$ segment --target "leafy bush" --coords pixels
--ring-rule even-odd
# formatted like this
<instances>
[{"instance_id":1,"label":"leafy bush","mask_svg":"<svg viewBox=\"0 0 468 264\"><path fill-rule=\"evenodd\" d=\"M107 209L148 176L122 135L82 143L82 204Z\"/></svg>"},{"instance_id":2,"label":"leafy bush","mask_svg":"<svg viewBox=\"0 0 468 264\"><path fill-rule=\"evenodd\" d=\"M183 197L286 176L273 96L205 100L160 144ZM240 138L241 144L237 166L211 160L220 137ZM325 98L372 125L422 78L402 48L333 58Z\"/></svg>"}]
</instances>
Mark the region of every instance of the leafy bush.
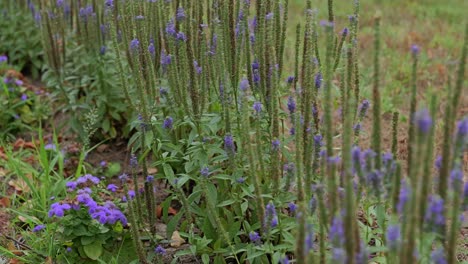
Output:
<instances>
[{"instance_id":1,"label":"leafy bush","mask_svg":"<svg viewBox=\"0 0 468 264\"><path fill-rule=\"evenodd\" d=\"M34 18L34 16L30 13L35 11L29 8L24 0L18 1L10 0L0 1L0 11L2 18L0 21L0 28L3 28L0 32L0 54L4 54L8 56L12 65L16 65L20 71L31 74L33 78L38 78L43 66L43 53L40 33L37 28Z\"/></svg>"},{"instance_id":2,"label":"leafy bush","mask_svg":"<svg viewBox=\"0 0 468 264\"><path fill-rule=\"evenodd\" d=\"M47 118L49 110L47 103L47 99L40 95L41 91L33 91L26 82L21 79L22 75L13 69L9 69L8 65L6 64L8 59L4 54L0 59L0 73L3 72L0 93L0 138L15 138L18 132L22 132L34 130L39 125L41 121Z\"/></svg>"}]
</instances>

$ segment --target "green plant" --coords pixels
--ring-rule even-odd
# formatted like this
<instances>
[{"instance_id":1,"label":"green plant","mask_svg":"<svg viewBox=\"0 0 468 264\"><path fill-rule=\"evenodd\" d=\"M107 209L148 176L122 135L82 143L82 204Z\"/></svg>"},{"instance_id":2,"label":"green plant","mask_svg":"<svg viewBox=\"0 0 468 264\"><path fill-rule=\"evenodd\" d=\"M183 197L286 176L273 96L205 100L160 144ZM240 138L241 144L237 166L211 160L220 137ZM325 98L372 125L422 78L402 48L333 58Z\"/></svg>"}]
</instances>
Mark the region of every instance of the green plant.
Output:
<instances>
[{"instance_id":1,"label":"green plant","mask_svg":"<svg viewBox=\"0 0 468 264\"><path fill-rule=\"evenodd\" d=\"M34 79L38 78L43 66L43 52L41 44L41 37L34 19L35 13L34 8L29 7L25 0L18 1L10 0L0 2L0 13L2 14L2 18L0 22L0 28L3 28L0 32L0 54L4 54L8 55L11 64L16 66L20 71L30 74Z\"/></svg>"},{"instance_id":2,"label":"green plant","mask_svg":"<svg viewBox=\"0 0 468 264\"><path fill-rule=\"evenodd\" d=\"M26 85L22 80L9 74L14 72L13 70L4 74L0 86L0 139L7 139L5 138L14 139L19 132L33 131L37 125L47 118L49 113L48 100L44 95L38 94ZM1 65L5 63L0 62L0 71L7 68Z\"/></svg>"}]
</instances>

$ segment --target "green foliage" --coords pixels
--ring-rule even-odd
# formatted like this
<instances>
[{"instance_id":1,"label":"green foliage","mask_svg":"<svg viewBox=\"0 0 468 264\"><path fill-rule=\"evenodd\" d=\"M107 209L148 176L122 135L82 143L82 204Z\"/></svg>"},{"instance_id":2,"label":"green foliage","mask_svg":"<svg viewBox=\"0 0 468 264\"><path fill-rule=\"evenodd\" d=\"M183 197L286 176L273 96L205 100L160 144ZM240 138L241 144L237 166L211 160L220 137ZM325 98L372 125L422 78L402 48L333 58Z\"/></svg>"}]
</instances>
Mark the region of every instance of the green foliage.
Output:
<instances>
[{"instance_id":1,"label":"green foliage","mask_svg":"<svg viewBox=\"0 0 468 264\"><path fill-rule=\"evenodd\" d=\"M26 5L26 1L5 0L0 2L0 13L2 17L0 21L0 55L3 54L8 55L11 64L16 66L20 71L30 73L34 78L38 78L43 66L43 52L41 42L41 37L34 19L34 13L32 16L31 12Z\"/></svg>"},{"instance_id":2,"label":"green foliage","mask_svg":"<svg viewBox=\"0 0 468 264\"><path fill-rule=\"evenodd\" d=\"M44 120L48 117L49 111L48 99L43 95L39 95L29 87L25 85L23 81L10 76L7 71L7 74L3 76L0 86L0 139L14 139L18 133L35 130L36 127ZM0 62L0 72L5 69Z\"/></svg>"}]
</instances>

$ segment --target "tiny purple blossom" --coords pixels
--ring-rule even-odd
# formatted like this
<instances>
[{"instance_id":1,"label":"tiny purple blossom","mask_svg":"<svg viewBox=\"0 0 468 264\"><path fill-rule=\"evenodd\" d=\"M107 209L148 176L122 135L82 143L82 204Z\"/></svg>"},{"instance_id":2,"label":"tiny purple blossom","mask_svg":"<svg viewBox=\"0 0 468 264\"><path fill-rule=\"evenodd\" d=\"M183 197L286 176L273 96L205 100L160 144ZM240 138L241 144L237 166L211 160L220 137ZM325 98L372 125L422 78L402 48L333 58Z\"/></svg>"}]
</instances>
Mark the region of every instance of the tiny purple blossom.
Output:
<instances>
[{"instance_id":1,"label":"tiny purple blossom","mask_svg":"<svg viewBox=\"0 0 468 264\"><path fill-rule=\"evenodd\" d=\"M8 61L8 57L5 55L0 55L0 63L4 63Z\"/></svg>"},{"instance_id":2,"label":"tiny purple blossom","mask_svg":"<svg viewBox=\"0 0 468 264\"><path fill-rule=\"evenodd\" d=\"M411 47L411 52L414 56L418 55L420 51L420 47L417 45L413 44Z\"/></svg>"},{"instance_id":3,"label":"tiny purple blossom","mask_svg":"<svg viewBox=\"0 0 468 264\"><path fill-rule=\"evenodd\" d=\"M267 20L271 20L273 18L274 14L275 13L271 12L267 14L266 13L265 19Z\"/></svg>"},{"instance_id":4,"label":"tiny purple blossom","mask_svg":"<svg viewBox=\"0 0 468 264\"><path fill-rule=\"evenodd\" d=\"M28 100L28 96L26 94L22 94L21 99L23 101L24 101Z\"/></svg>"},{"instance_id":5,"label":"tiny purple blossom","mask_svg":"<svg viewBox=\"0 0 468 264\"><path fill-rule=\"evenodd\" d=\"M251 231L249 234L249 238L251 242L256 244L260 242L261 238L259 234L257 232Z\"/></svg>"},{"instance_id":6,"label":"tiny purple blossom","mask_svg":"<svg viewBox=\"0 0 468 264\"><path fill-rule=\"evenodd\" d=\"M296 103L293 97L291 96L289 96L287 106L290 113L290 114L294 114L294 113L296 109Z\"/></svg>"},{"instance_id":7,"label":"tiny purple blossom","mask_svg":"<svg viewBox=\"0 0 468 264\"><path fill-rule=\"evenodd\" d=\"M139 51L138 50L140 44L139 40L135 38L136 39L133 39L130 43L130 50L133 52Z\"/></svg>"},{"instance_id":8,"label":"tiny purple blossom","mask_svg":"<svg viewBox=\"0 0 468 264\"><path fill-rule=\"evenodd\" d=\"M414 113L414 124L419 131L420 132L424 134L427 134L430 130L432 126L433 122L431 117L427 109L424 109Z\"/></svg>"},{"instance_id":9,"label":"tiny purple blossom","mask_svg":"<svg viewBox=\"0 0 468 264\"><path fill-rule=\"evenodd\" d=\"M110 184L107 186L107 190L111 191L112 192L116 192L118 188L115 184Z\"/></svg>"},{"instance_id":10,"label":"tiny purple blossom","mask_svg":"<svg viewBox=\"0 0 468 264\"><path fill-rule=\"evenodd\" d=\"M240 82L239 86L242 91L246 91L248 89L249 85L249 81L245 78L243 78Z\"/></svg>"},{"instance_id":11,"label":"tiny purple blossom","mask_svg":"<svg viewBox=\"0 0 468 264\"><path fill-rule=\"evenodd\" d=\"M171 130L173 127L173 119L172 117L168 117L164 120L163 124L163 128L166 129Z\"/></svg>"},{"instance_id":12,"label":"tiny purple blossom","mask_svg":"<svg viewBox=\"0 0 468 264\"><path fill-rule=\"evenodd\" d=\"M166 250L160 245L159 245L155 248L154 252L159 255L161 255L161 256L166 254Z\"/></svg>"},{"instance_id":13,"label":"tiny purple blossom","mask_svg":"<svg viewBox=\"0 0 468 264\"><path fill-rule=\"evenodd\" d=\"M208 177L210 173L209 167L205 167L200 170L200 174L204 177Z\"/></svg>"},{"instance_id":14,"label":"tiny purple blossom","mask_svg":"<svg viewBox=\"0 0 468 264\"><path fill-rule=\"evenodd\" d=\"M37 225L33 228L33 232L38 232L44 229L45 227L45 225Z\"/></svg>"},{"instance_id":15,"label":"tiny purple blossom","mask_svg":"<svg viewBox=\"0 0 468 264\"><path fill-rule=\"evenodd\" d=\"M256 101L255 103L254 101L253 108L254 110L257 115L260 114L261 110L262 112L262 104L260 102Z\"/></svg>"},{"instance_id":16,"label":"tiny purple blossom","mask_svg":"<svg viewBox=\"0 0 468 264\"><path fill-rule=\"evenodd\" d=\"M186 18L185 11L183 7L179 7L177 10L176 15L176 20L178 21L182 21Z\"/></svg>"},{"instance_id":17,"label":"tiny purple blossom","mask_svg":"<svg viewBox=\"0 0 468 264\"><path fill-rule=\"evenodd\" d=\"M316 89L320 89L321 87L322 82L323 78L321 73L319 71L315 76L315 87Z\"/></svg>"}]
</instances>

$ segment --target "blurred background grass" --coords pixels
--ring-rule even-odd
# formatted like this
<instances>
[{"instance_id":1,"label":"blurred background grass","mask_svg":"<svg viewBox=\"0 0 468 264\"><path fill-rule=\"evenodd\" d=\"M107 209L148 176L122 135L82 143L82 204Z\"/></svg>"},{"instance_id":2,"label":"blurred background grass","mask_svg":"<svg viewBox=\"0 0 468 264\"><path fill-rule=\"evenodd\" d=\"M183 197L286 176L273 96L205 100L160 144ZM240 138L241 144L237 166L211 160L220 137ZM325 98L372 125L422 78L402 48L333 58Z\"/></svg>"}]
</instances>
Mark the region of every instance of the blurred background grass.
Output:
<instances>
[{"instance_id":1,"label":"blurred background grass","mask_svg":"<svg viewBox=\"0 0 468 264\"><path fill-rule=\"evenodd\" d=\"M421 46L421 53L418 74L418 97L424 102L427 91L442 91L446 86L447 80L455 71L449 69L459 59L463 38L463 33L468 7L468 0L360 0L360 15L359 51L362 96L370 98L370 86L372 77L373 33L373 17L377 12L381 12L382 45L383 50L381 59L382 111L387 112L399 108L402 112L404 119L407 114L409 99L409 83L411 71L411 61L409 50L412 43ZM285 61L286 65L285 73L293 75L295 29L296 24L305 22L304 10L306 4L306 0L290 0L290 6L288 35ZM353 11L353 0L334 0L334 7L337 33L348 25L348 17ZM327 0L314 0L311 5L318 10L319 21L327 18ZM461 104L466 105L466 100L462 99Z\"/></svg>"}]
</instances>

